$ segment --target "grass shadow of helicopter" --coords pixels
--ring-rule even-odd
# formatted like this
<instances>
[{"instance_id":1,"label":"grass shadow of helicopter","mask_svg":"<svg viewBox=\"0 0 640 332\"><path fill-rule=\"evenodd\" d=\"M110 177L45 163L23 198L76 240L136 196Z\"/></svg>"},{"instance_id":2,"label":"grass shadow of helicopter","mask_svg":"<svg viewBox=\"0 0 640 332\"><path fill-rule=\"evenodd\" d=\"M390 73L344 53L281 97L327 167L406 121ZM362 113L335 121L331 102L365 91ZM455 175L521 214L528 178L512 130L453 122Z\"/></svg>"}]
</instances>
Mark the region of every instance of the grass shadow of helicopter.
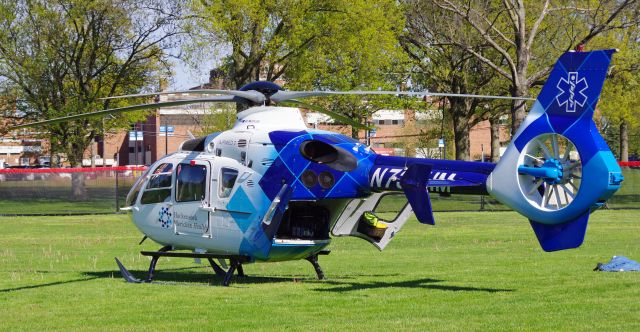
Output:
<instances>
[{"instance_id":1,"label":"grass shadow of helicopter","mask_svg":"<svg viewBox=\"0 0 640 332\"><path fill-rule=\"evenodd\" d=\"M393 282L378 281L362 283L352 282L343 282L327 280L321 282L327 284L333 285L336 287L324 288L316 288L315 291L322 292L335 292L340 293L353 291L386 288L409 288L413 289L417 288L459 292L457 291L470 292L484 292L488 293L509 292L517 291L515 289L493 288L459 286L436 284L439 283L445 282L445 280L426 278L422 278L420 279L408 280Z\"/></svg>"},{"instance_id":2,"label":"grass shadow of helicopter","mask_svg":"<svg viewBox=\"0 0 640 332\"><path fill-rule=\"evenodd\" d=\"M40 288L45 287L61 285L65 284L72 283L88 281L100 278L98 277L89 277L85 278L79 278L70 280L66 280L34 285L29 285L11 288L0 289L0 293L6 293L16 291L32 289Z\"/></svg>"},{"instance_id":3,"label":"grass shadow of helicopter","mask_svg":"<svg viewBox=\"0 0 640 332\"><path fill-rule=\"evenodd\" d=\"M234 277L233 283L237 286L243 285L292 282L301 282L319 285L328 285L330 288L315 288L314 290L320 292L332 292L341 293L353 291L386 288L417 288L450 291L481 292L493 293L502 292L512 292L516 289L485 288L479 287L458 286L435 284L445 282L445 280L426 278L393 282L378 281L362 283L340 280L351 279L357 279L358 275L346 275L336 276L334 280L321 280L308 276L259 276L252 275L241 277ZM204 284L208 286L221 284L222 278L212 274L203 267L197 266L166 269L157 272L154 284L168 284L166 285L189 283L193 285ZM108 270L106 271L99 271L81 272L87 278L80 278L34 285L30 285L4 289L0 289L0 293L32 289L107 278L120 278L120 270ZM388 275L365 275L369 277L387 277L398 276L398 273ZM141 270L135 270L136 275L144 275L147 271Z\"/></svg>"},{"instance_id":4,"label":"grass shadow of helicopter","mask_svg":"<svg viewBox=\"0 0 640 332\"><path fill-rule=\"evenodd\" d=\"M241 277L235 276L232 284L238 286L242 285L296 282L301 282L319 285L329 285L329 288L315 288L314 291L325 292L335 292L340 293L352 291L383 288L417 288L447 291L482 292L490 293L507 292L512 292L516 289L492 288L459 286L435 284L445 282L445 280L428 278L391 282L380 281L361 283L350 281L341 281L352 279L357 280L359 276L376 277L388 277L399 276L399 274L369 275L339 275L330 280L319 280L314 277L297 275L283 276L263 276L249 275ZM205 267L193 266L159 271L153 283L161 284L204 283L211 285L221 285L222 278L210 273ZM91 272L86 274L98 277L110 277L119 275L119 271L104 271L99 273ZM134 271L139 275L144 274L146 271ZM181 270L193 270L187 273L179 272Z\"/></svg>"},{"instance_id":5,"label":"grass shadow of helicopter","mask_svg":"<svg viewBox=\"0 0 640 332\"><path fill-rule=\"evenodd\" d=\"M157 270L154 275L152 284L181 284L185 283L190 284L207 284L212 286L221 285L224 277L219 277L208 268L199 266L191 266L189 267ZM249 275L247 276L234 276L232 284L257 284L276 283L315 280L314 278L301 276L263 276ZM121 272L117 270L109 270L111 271L85 272L85 275L97 278L120 278ZM147 276L147 270L131 270L132 274L139 276Z\"/></svg>"}]
</instances>

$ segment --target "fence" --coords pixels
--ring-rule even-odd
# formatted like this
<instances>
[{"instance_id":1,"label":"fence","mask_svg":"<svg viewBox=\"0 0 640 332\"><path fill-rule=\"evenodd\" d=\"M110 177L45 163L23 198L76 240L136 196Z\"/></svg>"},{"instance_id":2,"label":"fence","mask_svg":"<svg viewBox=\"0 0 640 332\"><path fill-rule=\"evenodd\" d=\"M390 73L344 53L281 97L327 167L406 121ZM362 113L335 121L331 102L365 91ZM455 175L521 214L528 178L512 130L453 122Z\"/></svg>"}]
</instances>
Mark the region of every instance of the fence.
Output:
<instances>
[{"instance_id":1,"label":"fence","mask_svg":"<svg viewBox=\"0 0 640 332\"><path fill-rule=\"evenodd\" d=\"M0 215L40 215L116 213L123 205L129 189L146 168L142 167L106 167L104 168L47 169L10 169L0 170ZM509 210L508 207L487 196L469 196L455 195L448 197L431 194L432 204L434 211L494 211ZM607 207L613 209L640 209L640 161L623 164L623 173L625 179L621 188L607 203ZM79 199L74 199L72 182L74 175L84 177L86 193Z\"/></svg>"},{"instance_id":2,"label":"fence","mask_svg":"<svg viewBox=\"0 0 640 332\"><path fill-rule=\"evenodd\" d=\"M127 194L130 188L147 167L106 167L102 168L14 169L0 170L0 215L40 215L116 213L123 205ZM74 198L74 181L84 181L82 197Z\"/></svg>"}]
</instances>

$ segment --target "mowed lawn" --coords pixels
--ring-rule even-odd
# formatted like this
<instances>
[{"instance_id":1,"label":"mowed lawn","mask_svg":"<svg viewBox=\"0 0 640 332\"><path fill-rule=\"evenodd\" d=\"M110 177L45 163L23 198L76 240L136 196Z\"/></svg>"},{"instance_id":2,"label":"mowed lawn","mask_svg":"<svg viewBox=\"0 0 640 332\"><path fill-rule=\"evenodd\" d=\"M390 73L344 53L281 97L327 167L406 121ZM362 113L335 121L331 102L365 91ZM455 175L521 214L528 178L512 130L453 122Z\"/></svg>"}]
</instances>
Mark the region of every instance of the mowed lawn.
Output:
<instances>
[{"instance_id":1,"label":"mowed lawn","mask_svg":"<svg viewBox=\"0 0 640 332\"><path fill-rule=\"evenodd\" d=\"M596 263L610 260L612 255L624 255L640 261L640 211L600 211L592 216L585 243L581 249L546 254L540 249L526 220L513 212L436 213L436 227L420 225L412 219L383 253L361 239L337 238L331 245L332 254L320 258L328 280L317 281L311 265L305 261L245 265L248 278L235 279L230 287L221 287L208 266L196 264L190 259L160 259L156 284L127 284L119 275L113 257L119 257L134 274L141 278L148 266L148 258L139 255L138 250L157 250L158 245L148 241L138 246L141 236L125 215L54 217L2 217L0 224L0 330L39 330L179 331L274 330L290 331L521 330L581 331L586 330L640 330L640 272L616 273L593 272Z\"/></svg>"}]
</instances>

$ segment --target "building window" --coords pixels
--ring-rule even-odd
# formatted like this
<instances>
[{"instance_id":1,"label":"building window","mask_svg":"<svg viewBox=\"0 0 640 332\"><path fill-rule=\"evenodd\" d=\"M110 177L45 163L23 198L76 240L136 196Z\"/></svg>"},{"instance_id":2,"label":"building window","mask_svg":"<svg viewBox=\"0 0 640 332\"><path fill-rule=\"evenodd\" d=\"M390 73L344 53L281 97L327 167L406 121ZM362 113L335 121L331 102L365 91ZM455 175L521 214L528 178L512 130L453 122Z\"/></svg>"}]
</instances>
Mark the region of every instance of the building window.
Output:
<instances>
[{"instance_id":1,"label":"building window","mask_svg":"<svg viewBox=\"0 0 640 332\"><path fill-rule=\"evenodd\" d=\"M390 120L392 121L392 125L398 125L399 124L399 120Z\"/></svg>"},{"instance_id":2,"label":"building window","mask_svg":"<svg viewBox=\"0 0 640 332\"><path fill-rule=\"evenodd\" d=\"M171 194L171 182L173 165L170 163L163 163L156 167L151 175L141 199L141 204L148 204L164 202L170 198ZM132 195L131 202L133 204L135 199L135 195Z\"/></svg>"},{"instance_id":3,"label":"building window","mask_svg":"<svg viewBox=\"0 0 640 332\"><path fill-rule=\"evenodd\" d=\"M219 196L221 198L226 198L230 196L232 190L238 175L238 171L234 169L226 168L222 168L221 173L220 179Z\"/></svg>"},{"instance_id":4,"label":"building window","mask_svg":"<svg viewBox=\"0 0 640 332\"><path fill-rule=\"evenodd\" d=\"M205 165L178 164L176 171L176 201L180 202L201 201L205 199L207 182L206 179L206 175L207 169Z\"/></svg>"}]
</instances>

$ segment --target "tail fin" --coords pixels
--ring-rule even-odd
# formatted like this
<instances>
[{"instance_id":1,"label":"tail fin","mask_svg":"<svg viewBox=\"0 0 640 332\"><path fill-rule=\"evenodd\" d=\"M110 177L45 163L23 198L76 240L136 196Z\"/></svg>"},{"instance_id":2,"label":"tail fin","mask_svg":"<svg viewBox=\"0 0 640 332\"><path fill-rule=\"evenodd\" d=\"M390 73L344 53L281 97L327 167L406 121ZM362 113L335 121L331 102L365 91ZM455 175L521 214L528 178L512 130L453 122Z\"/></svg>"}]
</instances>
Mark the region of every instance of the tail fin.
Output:
<instances>
[{"instance_id":1,"label":"tail fin","mask_svg":"<svg viewBox=\"0 0 640 332\"><path fill-rule=\"evenodd\" d=\"M487 180L487 189L495 198L529 218L540 243L545 252L579 247L583 243L589 213L604 203L619 187L623 179L620 168L606 143L598 131L592 118L596 107L614 50L603 50L588 52L568 52L562 55L556 63L531 110L514 137L502 158Z\"/></svg>"}]
</instances>

